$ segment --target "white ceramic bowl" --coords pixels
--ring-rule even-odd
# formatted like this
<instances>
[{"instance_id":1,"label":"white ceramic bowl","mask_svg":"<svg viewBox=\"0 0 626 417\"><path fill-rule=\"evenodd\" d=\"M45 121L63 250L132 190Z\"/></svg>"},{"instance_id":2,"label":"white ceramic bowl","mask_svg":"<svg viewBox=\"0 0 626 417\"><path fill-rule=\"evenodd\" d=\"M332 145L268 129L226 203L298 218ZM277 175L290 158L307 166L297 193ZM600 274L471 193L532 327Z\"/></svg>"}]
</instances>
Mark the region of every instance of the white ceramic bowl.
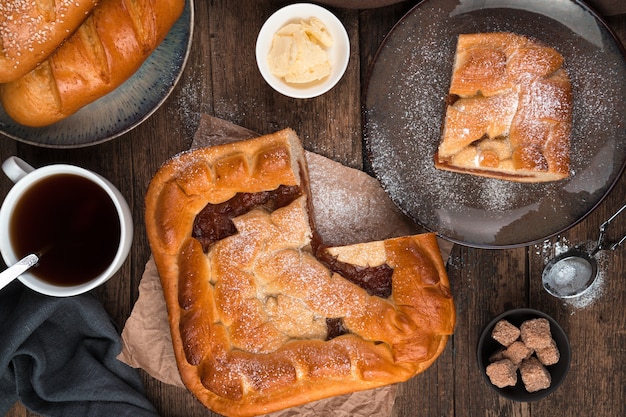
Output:
<instances>
[{"instance_id":1,"label":"white ceramic bowl","mask_svg":"<svg viewBox=\"0 0 626 417\"><path fill-rule=\"evenodd\" d=\"M270 86L283 95L294 98L312 98L323 94L331 89L342 77L347 67L350 54L350 42L345 28L338 18L325 8L310 3L297 3L282 8L269 17L262 27L257 38L256 51L256 58L258 67L263 77ZM333 39L333 45L327 49L331 68L331 74L321 80L300 85L292 83L288 83L283 79L273 75L270 71L267 57L270 51L274 34L286 24L310 19L312 17L316 17L324 23Z\"/></svg>"}]
</instances>

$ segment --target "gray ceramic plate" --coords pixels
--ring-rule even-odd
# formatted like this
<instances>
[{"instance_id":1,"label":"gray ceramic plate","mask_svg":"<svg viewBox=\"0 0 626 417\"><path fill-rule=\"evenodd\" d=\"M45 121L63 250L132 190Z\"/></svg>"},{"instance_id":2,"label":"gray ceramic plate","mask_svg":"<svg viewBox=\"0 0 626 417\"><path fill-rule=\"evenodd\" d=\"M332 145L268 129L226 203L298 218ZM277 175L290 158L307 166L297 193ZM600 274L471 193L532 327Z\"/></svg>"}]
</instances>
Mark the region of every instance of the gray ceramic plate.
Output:
<instances>
[{"instance_id":1,"label":"gray ceramic plate","mask_svg":"<svg viewBox=\"0 0 626 417\"><path fill-rule=\"evenodd\" d=\"M398 207L419 224L453 242L475 247L498 248L521 246L539 242L567 229L585 217L607 194L623 171L626 158L626 65L624 50L599 16L582 3L574 0L531 2L524 0L427 0L418 4L397 23L380 47L370 72L364 106L364 134L370 172L376 176ZM565 65L572 81L574 100L571 179L544 184L522 184L439 171L434 168L433 157L439 143L457 36L461 33L475 33L485 31L509 31L534 37L556 48L565 57Z\"/></svg>"},{"instance_id":2,"label":"gray ceramic plate","mask_svg":"<svg viewBox=\"0 0 626 417\"><path fill-rule=\"evenodd\" d=\"M32 128L23 126L13 121L0 106L0 132L16 140L38 146L54 148L76 148L101 143L119 136L138 126L157 110L173 90L181 75L187 60L192 40L194 7L193 0L188 0L182 15L172 28L165 39L132 77L111 93L88 105L75 114L60 122L41 128Z\"/></svg>"}]
</instances>

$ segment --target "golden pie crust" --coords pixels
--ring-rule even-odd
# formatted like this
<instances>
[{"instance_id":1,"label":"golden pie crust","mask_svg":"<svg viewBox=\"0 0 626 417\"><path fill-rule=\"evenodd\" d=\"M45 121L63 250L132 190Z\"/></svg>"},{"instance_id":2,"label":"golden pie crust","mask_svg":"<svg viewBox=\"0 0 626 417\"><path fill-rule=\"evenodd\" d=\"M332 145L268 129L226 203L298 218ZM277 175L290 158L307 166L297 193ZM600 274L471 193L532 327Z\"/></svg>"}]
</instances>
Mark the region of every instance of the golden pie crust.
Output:
<instances>
[{"instance_id":1,"label":"golden pie crust","mask_svg":"<svg viewBox=\"0 0 626 417\"><path fill-rule=\"evenodd\" d=\"M564 68L562 55L554 49L530 38L512 33L498 32L459 35L457 44L442 138L435 157L435 165L438 169L520 182L543 182L560 180L568 177L570 169L570 138L572 122L572 90L569 78Z\"/></svg>"},{"instance_id":2,"label":"golden pie crust","mask_svg":"<svg viewBox=\"0 0 626 417\"><path fill-rule=\"evenodd\" d=\"M455 325L455 311L446 272L434 234L424 234L326 249L317 243L309 194L307 165L300 142L294 131L289 129L250 140L185 152L165 163L155 175L146 194L146 229L163 287L176 359L183 382L204 405L225 416L255 416L333 396L402 382L425 370L442 352ZM206 207L227 211L222 205L242 196L279 190L289 186L298 191L287 204L260 204L232 218L236 232L207 242L196 237L196 219ZM348 279L317 258L323 252L325 258L359 271L379 268L391 271L391 294L371 295L370 291ZM329 322L340 323L341 332L331 336Z\"/></svg>"}]
</instances>

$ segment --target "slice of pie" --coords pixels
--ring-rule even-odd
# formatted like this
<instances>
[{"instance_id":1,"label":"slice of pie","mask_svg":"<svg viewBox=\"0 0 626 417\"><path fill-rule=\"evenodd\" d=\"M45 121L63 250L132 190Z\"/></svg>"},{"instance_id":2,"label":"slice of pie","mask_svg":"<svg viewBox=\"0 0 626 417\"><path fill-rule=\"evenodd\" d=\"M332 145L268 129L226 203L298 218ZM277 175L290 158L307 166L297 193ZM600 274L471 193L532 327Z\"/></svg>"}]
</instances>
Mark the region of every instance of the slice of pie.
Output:
<instances>
[{"instance_id":1,"label":"slice of pie","mask_svg":"<svg viewBox=\"0 0 626 417\"><path fill-rule=\"evenodd\" d=\"M570 80L563 66L563 57L556 50L530 38L510 33L459 34L446 111L442 139L435 156L435 165L437 169L512 181L534 183L560 180L568 177L570 169L570 137L572 121L572 97Z\"/></svg>"}]
</instances>

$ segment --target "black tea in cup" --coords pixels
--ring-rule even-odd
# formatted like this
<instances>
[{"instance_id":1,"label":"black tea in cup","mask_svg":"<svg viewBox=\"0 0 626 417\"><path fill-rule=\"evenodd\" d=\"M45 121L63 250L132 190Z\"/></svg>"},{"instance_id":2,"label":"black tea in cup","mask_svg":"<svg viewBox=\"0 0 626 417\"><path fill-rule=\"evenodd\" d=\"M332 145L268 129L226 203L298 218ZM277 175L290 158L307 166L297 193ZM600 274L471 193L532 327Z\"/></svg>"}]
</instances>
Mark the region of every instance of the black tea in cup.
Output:
<instances>
[{"instance_id":1,"label":"black tea in cup","mask_svg":"<svg viewBox=\"0 0 626 417\"><path fill-rule=\"evenodd\" d=\"M81 284L91 280L106 270L112 262L120 244L121 225L115 205L105 190L89 179L73 174L56 174L41 179L26 191L20 198L11 214L10 239L14 250L19 258L32 253L40 254L40 262L30 271L33 275L54 285L69 286Z\"/></svg>"}]
</instances>

